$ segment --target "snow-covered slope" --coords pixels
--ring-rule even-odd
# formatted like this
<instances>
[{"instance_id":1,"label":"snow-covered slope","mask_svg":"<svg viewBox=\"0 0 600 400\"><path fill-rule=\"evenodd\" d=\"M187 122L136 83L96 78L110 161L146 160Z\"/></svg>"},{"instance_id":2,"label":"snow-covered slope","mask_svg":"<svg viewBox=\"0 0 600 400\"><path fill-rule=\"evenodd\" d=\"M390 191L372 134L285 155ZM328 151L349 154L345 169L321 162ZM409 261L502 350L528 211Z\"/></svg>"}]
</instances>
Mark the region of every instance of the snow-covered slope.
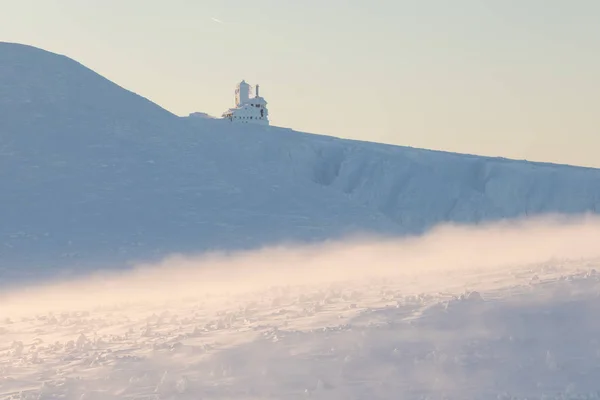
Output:
<instances>
[{"instance_id":1,"label":"snow-covered slope","mask_svg":"<svg viewBox=\"0 0 600 400\"><path fill-rule=\"evenodd\" d=\"M600 174L599 170L486 158L338 139L273 127L232 127L219 120L203 118L179 118L142 97L123 89L68 58L23 45L0 43L0 278L23 274L23 266L81 266L161 257L172 252L197 252L218 248L246 248L292 240L323 240L351 233L370 232L393 234L420 232L442 221L471 222L545 212L592 212L600 202Z\"/></svg>"}]
</instances>

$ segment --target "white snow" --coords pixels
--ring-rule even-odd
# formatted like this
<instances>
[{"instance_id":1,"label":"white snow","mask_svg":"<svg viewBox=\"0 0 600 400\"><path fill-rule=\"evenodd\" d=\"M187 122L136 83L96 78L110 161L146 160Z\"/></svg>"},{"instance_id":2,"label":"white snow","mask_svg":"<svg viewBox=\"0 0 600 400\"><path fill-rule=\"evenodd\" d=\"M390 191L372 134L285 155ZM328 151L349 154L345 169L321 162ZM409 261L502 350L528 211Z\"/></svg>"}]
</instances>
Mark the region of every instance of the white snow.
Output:
<instances>
[{"instance_id":1,"label":"white snow","mask_svg":"<svg viewBox=\"0 0 600 400\"><path fill-rule=\"evenodd\" d=\"M362 241L298 248L278 248L227 256L170 259L159 265L141 267L134 273L90 277L46 286L18 288L0 298L0 399L160 399L288 399L303 398L340 399L599 399L598 366L600 361L599 276L600 250L595 243L600 233L599 218L566 224L541 221L513 226L489 226L476 229L445 229L416 240Z\"/></svg>"},{"instance_id":2,"label":"white snow","mask_svg":"<svg viewBox=\"0 0 600 400\"><path fill-rule=\"evenodd\" d=\"M234 127L199 113L183 119L122 88L69 59L26 46L0 42L0 399L414 399L600 399L599 245L600 220L593 217L565 219L564 214L596 213L600 198L600 170L488 158L337 139L273 127ZM564 216L487 226L480 223L549 213ZM470 227L429 229L444 222L467 223Z\"/></svg>"},{"instance_id":3,"label":"white snow","mask_svg":"<svg viewBox=\"0 0 600 400\"><path fill-rule=\"evenodd\" d=\"M0 43L0 266L0 284L18 279L30 279L66 274L107 267L121 268L132 262L158 260L173 253L187 254L216 249L248 249L291 242L315 242L359 234L398 235L421 232L446 221L469 223L547 213L595 212L600 201L600 174L598 170L438 152L306 134L275 127L233 127L218 119L176 116L145 99L123 89L68 58L23 45Z\"/></svg>"}]
</instances>

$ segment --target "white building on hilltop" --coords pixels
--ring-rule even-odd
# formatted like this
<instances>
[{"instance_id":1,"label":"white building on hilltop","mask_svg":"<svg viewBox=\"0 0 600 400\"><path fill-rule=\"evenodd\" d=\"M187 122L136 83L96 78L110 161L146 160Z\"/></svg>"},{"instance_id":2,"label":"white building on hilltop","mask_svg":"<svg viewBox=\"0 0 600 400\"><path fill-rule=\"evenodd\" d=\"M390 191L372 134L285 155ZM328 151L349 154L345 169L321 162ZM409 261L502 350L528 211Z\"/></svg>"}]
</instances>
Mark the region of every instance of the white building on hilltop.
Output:
<instances>
[{"instance_id":1,"label":"white building on hilltop","mask_svg":"<svg viewBox=\"0 0 600 400\"><path fill-rule=\"evenodd\" d=\"M259 96L259 85L255 85L255 95L251 98L252 87L243 80L237 85L235 93L235 107L229 109L222 114L222 118L230 120L231 122L240 123L245 123L265 125L269 125L267 103L264 98Z\"/></svg>"}]
</instances>

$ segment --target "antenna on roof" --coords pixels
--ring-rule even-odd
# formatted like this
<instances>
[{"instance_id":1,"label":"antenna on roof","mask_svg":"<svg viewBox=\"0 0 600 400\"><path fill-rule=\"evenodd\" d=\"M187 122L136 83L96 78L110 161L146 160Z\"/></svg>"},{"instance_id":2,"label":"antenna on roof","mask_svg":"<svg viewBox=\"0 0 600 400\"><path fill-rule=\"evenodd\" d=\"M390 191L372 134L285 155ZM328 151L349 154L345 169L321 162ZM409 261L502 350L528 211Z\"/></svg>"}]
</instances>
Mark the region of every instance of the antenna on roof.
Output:
<instances>
[{"instance_id":1,"label":"antenna on roof","mask_svg":"<svg viewBox=\"0 0 600 400\"><path fill-rule=\"evenodd\" d=\"M259 97L259 85L257 84L256 86L255 97Z\"/></svg>"}]
</instances>

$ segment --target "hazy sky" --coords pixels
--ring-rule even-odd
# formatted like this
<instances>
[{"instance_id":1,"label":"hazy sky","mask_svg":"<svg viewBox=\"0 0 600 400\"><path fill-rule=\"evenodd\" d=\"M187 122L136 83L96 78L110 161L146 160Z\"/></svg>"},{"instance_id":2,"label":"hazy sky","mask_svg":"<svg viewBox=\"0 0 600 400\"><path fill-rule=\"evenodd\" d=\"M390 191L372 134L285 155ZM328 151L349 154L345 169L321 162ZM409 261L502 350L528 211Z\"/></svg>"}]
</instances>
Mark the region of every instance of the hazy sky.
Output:
<instances>
[{"instance_id":1,"label":"hazy sky","mask_svg":"<svg viewBox=\"0 0 600 400\"><path fill-rule=\"evenodd\" d=\"M216 116L233 104L233 89L240 79L261 84L261 93L269 103L272 124L309 132L443 150L595 166L600 166L600 0L121 0L0 0L0 40L30 44L74 58L115 82L154 101L180 116L199 110Z\"/></svg>"}]
</instances>

